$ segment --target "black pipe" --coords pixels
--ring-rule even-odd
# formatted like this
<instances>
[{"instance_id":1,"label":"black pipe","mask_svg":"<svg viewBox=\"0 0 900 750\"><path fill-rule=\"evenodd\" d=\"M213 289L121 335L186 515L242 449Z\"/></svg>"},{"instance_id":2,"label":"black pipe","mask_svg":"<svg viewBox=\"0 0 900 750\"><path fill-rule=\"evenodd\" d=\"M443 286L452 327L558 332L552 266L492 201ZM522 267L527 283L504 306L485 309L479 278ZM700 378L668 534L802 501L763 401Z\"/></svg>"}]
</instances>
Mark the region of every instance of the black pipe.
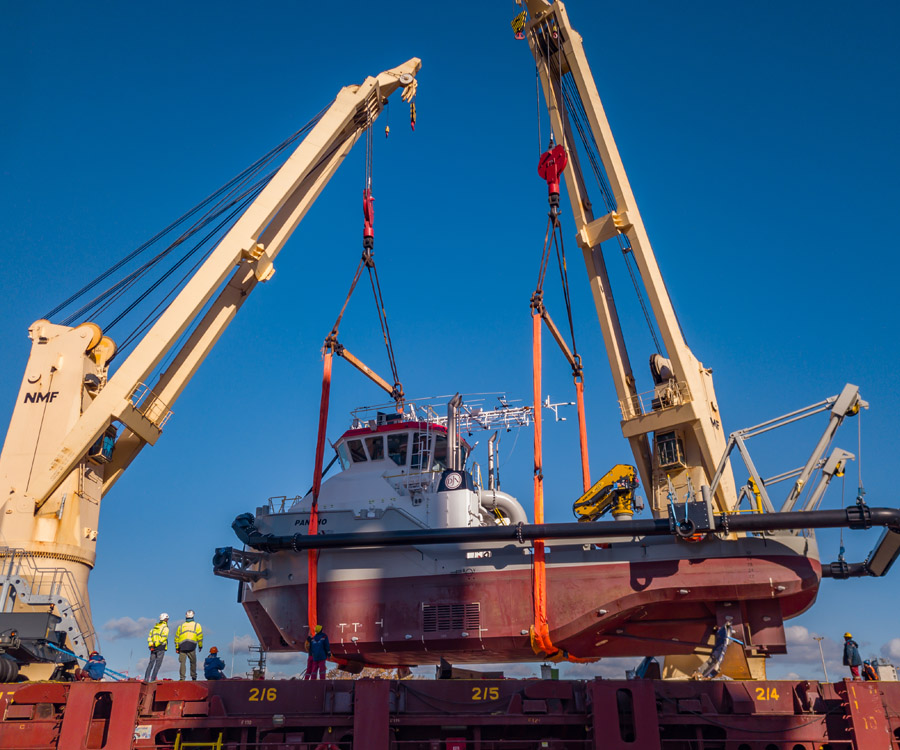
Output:
<instances>
[{"instance_id":1,"label":"black pipe","mask_svg":"<svg viewBox=\"0 0 900 750\"><path fill-rule=\"evenodd\" d=\"M873 576L874 574L870 571L866 562L860 563L848 563L842 560L822 565L822 577L843 580L851 578L860 577Z\"/></svg>"},{"instance_id":2,"label":"black pipe","mask_svg":"<svg viewBox=\"0 0 900 750\"><path fill-rule=\"evenodd\" d=\"M855 505L844 509L832 510L719 515L714 517L714 529L704 528L694 523L676 523L669 519L654 519L587 523L583 522L502 526L450 528L385 532L360 532L316 535L300 534L281 536L262 534L256 529L253 516L248 513L237 517L232 526L239 539L246 545L261 551L324 549L499 542L505 541L521 543L538 539L549 540L595 540L617 537L640 537L673 535L688 536L713 530L717 532L755 532L802 529L847 527L851 529L866 529L876 525L900 529L900 509L886 508L870 508L865 505Z\"/></svg>"}]
</instances>

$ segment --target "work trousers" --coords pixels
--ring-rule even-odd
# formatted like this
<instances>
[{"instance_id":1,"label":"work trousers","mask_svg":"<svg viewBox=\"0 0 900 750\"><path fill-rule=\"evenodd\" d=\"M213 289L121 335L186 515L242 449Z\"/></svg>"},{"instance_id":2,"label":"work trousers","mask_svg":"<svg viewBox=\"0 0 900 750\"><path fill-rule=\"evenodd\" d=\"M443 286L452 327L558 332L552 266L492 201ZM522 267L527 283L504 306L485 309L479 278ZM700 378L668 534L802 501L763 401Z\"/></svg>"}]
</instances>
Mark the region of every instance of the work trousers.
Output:
<instances>
[{"instance_id":1,"label":"work trousers","mask_svg":"<svg viewBox=\"0 0 900 750\"><path fill-rule=\"evenodd\" d=\"M312 660L310 665L308 665L306 673L304 677L305 680L311 680L326 679L326 660L318 661Z\"/></svg>"},{"instance_id":2,"label":"work trousers","mask_svg":"<svg viewBox=\"0 0 900 750\"><path fill-rule=\"evenodd\" d=\"M179 679L184 681L186 672L185 665L185 660L189 658L190 664L191 680L197 680L197 648L188 652L179 651Z\"/></svg>"},{"instance_id":3,"label":"work trousers","mask_svg":"<svg viewBox=\"0 0 900 750\"><path fill-rule=\"evenodd\" d=\"M149 660L145 674L144 681L152 681L156 680L160 668L166 652L166 650L157 648L155 651L151 651Z\"/></svg>"}]
</instances>

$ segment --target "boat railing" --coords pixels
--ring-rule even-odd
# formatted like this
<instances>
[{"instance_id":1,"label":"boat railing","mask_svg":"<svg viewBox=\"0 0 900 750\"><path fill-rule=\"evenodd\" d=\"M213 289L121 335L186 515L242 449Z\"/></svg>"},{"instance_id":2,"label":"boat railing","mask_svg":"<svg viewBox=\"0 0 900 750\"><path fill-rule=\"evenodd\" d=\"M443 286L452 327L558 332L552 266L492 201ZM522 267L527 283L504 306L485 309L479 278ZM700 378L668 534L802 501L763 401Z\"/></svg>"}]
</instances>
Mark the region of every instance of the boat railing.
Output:
<instances>
[{"instance_id":1,"label":"boat railing","mask_svg":"<svg viewBox=\"0 0 900 750\"><path fill-rule=\"evenodd\" d=\"M167 404L160 399L158 395L145 384L141 382L133 389L130 398L133 408L159 429L162 430L172 413Z\"/></svg>"},{"instance_id":2,"label":"boat railing","mask_svg":"<svg viewBox=\"0 0 900 750\"><path fill-rule=\"evenodd\" d=\"M404 487L411 495L416 492L435 492L439 484L442 473L441 471L420 471L422 472L400 473L396 474L384 475L384 478L396 486Z\"/></svg>"},{"instance_id":3,"label":"boat railing","mask_svg":"<svg viewBox=\"0 0 900 750\"><path fill-rule=\"evenodd\" d=\"M297 502L303 498L298 495L293 497L283 496L275 496L267 498L267 502L270 513L285 513L296 502Z\"/></svg>"},{"instance_id":4,"label":"boat railing","mask_svg":"<svg viewBox=\"0 0 900 750\"><path fill-rule=\"evenodd\" d=\"M677 381L673 379L658 385L651 391L638 394L619 400L620 408L623 420L630 420L651 413L673 408L692 401L692 396L688 384L684 381Z\"/></svg>"}]
</instances>

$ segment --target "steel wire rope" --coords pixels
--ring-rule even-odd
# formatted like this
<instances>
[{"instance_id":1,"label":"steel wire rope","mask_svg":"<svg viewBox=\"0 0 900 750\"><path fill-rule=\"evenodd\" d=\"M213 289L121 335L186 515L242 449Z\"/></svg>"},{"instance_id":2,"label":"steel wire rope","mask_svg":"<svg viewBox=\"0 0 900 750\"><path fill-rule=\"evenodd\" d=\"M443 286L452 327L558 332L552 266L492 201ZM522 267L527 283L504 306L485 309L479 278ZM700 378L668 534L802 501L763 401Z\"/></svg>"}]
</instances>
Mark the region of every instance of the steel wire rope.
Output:
<instances>
[{"instance_id":1,"label":"steel wire rope","mask_svg":"<svg viewBox=\"0 0 900 750\"><path fill-rule=\"evenodd\" d=\"M216 246L211 244L200 258L179 280L128 336L122 344L120 350L125 350L152 325L158 320L164 310L159 310L182 286L186 280L190 278L201 264L208 258ZM232 219L236 218L257 196L265 185L258 185L258 190L248 193L244 201L236 206L230 214L188 253L173 266L165 276L161 278L138 298L119 318L123 317L135 306L145 298L178 268L190 258L224 227L228 226Z\"/></svg>"},{"instance_id":2,"label":"steel wire rope","mask_svg":"<svg viewBox=\"0 0 900 750\"><path fill-rule=\"evenodd\" d=\"M571 296L569 287L562 229L557 211L552 211L548 219L535 297L535 303L543 304L538 295L542 295L549 258L551 244L556 253L572 343L572 353L576 362L580 364L577 349L571 303ZM561 32L557 31L557 47L556 76L559 89L563 93L563 83L561 53L562 40ZM565 149L567 115L563 96L561 102L561 119L563 126L562 142ZM547 62L548 83L553 86L549 62L552 57L549 49L550 39L545 32L545 38L547 42ZM540 105L538 96L538 128L540 132ZM551 36L553 29L549 29ZM581 374L576 372L576 377Z\"/></svg>"},{"instance_id":3,"label":"steel wire rope","mask_svg":"<svg viewBox=\"0 0 900 750\"><path fill-rule=\"evenodd\" d=\"M571 76L563 78L564 82L562 86L564 100L568 102L570 115L581 140L593 173L608 212L615 212L617 205L610 184L599 160L596 143L587 122L587 115L577 91L577 87ZM617 233L617 240L624 259L627 270L657 352L662 352L663 348L660 341L637 277L632 249L626 236Z\"/></svg>"},{"instance_id":4,"label":"steel wire rope","mask_svg":"<svg viewBox=\"0 0 900 750\"><path fill-rule=\"evenodd\" d=\"M47 313L44 317L48 319L63 310L158 241L167 234L182 224L237 183L245 178L247 174L271 161L277 155L316 125L324 114L328 107L322 110L300 129L280 144L271 150L215 191L202 201L130 253Z\"/></svg>"},{"instance_id":5,"label":"steel wire rope","mask_svg":"<svg viewBox=\"0 0 900 750\"><path fill-rule=\"evenodd\" d=\"M94 313L100 314L118 299L136 280L175 248L195 234L228 209L237 201L241 200L246 193L240 193L247 181L253 177L293 140L300 136L296 134L268 154L266 158L261 159L242 172L240 182L236 178L229 183L230 192L220 199L218 203L210 209L166 249L99 296L71 316L70 320L83 313L93 304L109 294L108 298Z\"/></svg>"},{"instance_id":6,"label":"steel wire rope","mask_svg":"<svg viewBox=\"0 0 900 750\"><path fill-rule=\"evenodd\" d=\"M539 148L538 146L538 156L540 157L543 152L543 147L541 121L540 90L540 74L539 67L536 60L535 66L536 98L536 109L537 131Z\"/></svg>"},{"instance_id":7,"label":"steel wire rope","mask_svg":"<svg viewBox=\"0 0 900 750\"><path fill-rule=\"evenodd\" d=\"M395 386L400 382L391 338L380 283L376 269L373 264L369 269L369 277L375 299L378 315L383 337L386 347L390 366Z\"/></svg>"},{"instance_id":8,"label":"steel wire rope","mask_svg":"<svg viewBox=\"0 0 900 750\"><path fill-rule=\"evenodd\" d=\"M107 289L84 306L70 315L63 323L68 325L95 307L93 316L99 316L117 302L125 292L132 288L138 279L184 242L217 218L243 197L247 191L234 197L235 193L243 188L249 178L257 174L259 170L269 162L254 165L253 170L245 170L245 177L240 183L236 183L230 192L167 247L137 269ZM271 179L273 173L266 179Z\"/></svg>"},{"instance_id":9,"label":"steel wire rope","mask_svg":"<svg viewBox=\"0 0 900 750\"><path fill-rule=\"evenodd\" d=\"M857 472L858 474L858 497L862 497L865 493L862 475L862 442L861 431L862 409L860 406L857 414L858 434Z\"/></svg>"},{"instance_id":10,"label":"steel wire rope","mask_svg":"<svg viewBox=\"0 0 900 750\"><path fill-rule=\"evenodd\" d=\"M374 260L374 252L370 257L371 262L366 264L377 310L380 325L387 352L389 363L395 386L400 382L386 314L380 282ZM371 193L373 180L374 162L373 123L371 114L367 111L365 170L365 194L371 198Z\"/></svg>"},{"instance_id":11,"label":"steel wire rope","mask_svg":"<svg viewBox=\"0 0 900 750\"><path fill-rule=\"evenodd\" d=\"M560 272L563 290L563 294L565 303L572 342L573 355L577 363L579 359L576 344L568 277L566 260L561 227L557 221L557 225L558 231L556 235L555 242L558 265Z\"/></svg>"},{"instance_id":12,"label":"steel wire rope","mask_svg":"<svg viewBox=\"0 0 900 750\"><path fill-rule=\"evenodd\" d=\"M247 203L247 196L255 197L258 193L272 177L274 173L271 173L247 190L244 194L224 208L213 218L218 218L223 211L238 205L229 215L201 239L170 268L158 279L145 290L122 311L113 320L107 327L107 330L111 330L184 263L199 250L202 246L208 242L232 219L236 216L237 212L243 209ZM204 227L209 224L205 221ZM127 339L131 338L130 333Z\"/></svg>"},{"instance_id":13,"label":"steel wire rope","mask_svg":"<svg viewBox=\"0 0 900 750\"><path fill-rule=\"evenodd\" d=\"M226 211L237 201L241 199L240 196L229 203L218 205L208 213L162 251L138 268L96 297L89 303L73 313L62 322L67 326L92 309L94 317L101 315L113 305L143 277L148 271L159 263L187 240L204 228ZM111 323L106 329L112 328Z\"/></svg>"}]
</instances>

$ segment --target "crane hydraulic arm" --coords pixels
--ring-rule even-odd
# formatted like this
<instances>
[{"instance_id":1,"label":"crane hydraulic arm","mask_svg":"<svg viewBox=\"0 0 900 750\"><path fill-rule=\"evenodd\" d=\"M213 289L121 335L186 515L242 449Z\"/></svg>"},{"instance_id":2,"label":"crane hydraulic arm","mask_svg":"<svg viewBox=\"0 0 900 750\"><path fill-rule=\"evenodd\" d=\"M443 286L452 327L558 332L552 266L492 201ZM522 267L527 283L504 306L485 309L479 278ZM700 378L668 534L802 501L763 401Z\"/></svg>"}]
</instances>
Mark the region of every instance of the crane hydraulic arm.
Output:
<instances>
[{"instance_id":1,"label":"crane hydraulic arm","mask_svg":"<svg viewBox=\"0 0 900 750\"><path fill-rule=\"evenodd\" d=\"M374 122L390 95L400 88L406 101L414 96L420 60L415 58L356 85L344 87L316 124L236 222L111 377L107 371L116 346L92 322L70 327L39 320L30 327L32 349L0 459L0 532L7 547L35 558L51 558L55 567L69 569L67 598L81 602L79 625L90 649L91 618L87 600L87 577L94 563L100 501L146 444L155 444L179 395L257 284L272 277L276 256L361 134ZM151 388L143 384L170 354L175 356ZM193 324L194 328L178 349L178 341Z\"/></svg>"},{"instance_id":2,"label":"crane hydraulic arm","mask_svg":"<svg viewBox=\"0 0 900 750\"><path fill-rule=\"evenodd\" d=\"M564 178L575 221L577 241L582 249L622 415L621 430L629 441L655 516L667 514L669 478L678 491L710 484L727 444L713 387L711 370L702 366L685 342L626 174L584 52L580 35L572 28L563 3L527 0L530 19L524 28L543 88L553 133L568 155ZM606 266L611 251L632 256L650 304L649 317L661 333L661 347L650 357L653 390L640 394L633 374ZM723 467L714 498L720 512L734 509L737 498L730 464ZM584 169L592 171L601 194L590 196ZM602 198L606 209L598 215L591 199Z\"/></svg>"}]
</instances>

